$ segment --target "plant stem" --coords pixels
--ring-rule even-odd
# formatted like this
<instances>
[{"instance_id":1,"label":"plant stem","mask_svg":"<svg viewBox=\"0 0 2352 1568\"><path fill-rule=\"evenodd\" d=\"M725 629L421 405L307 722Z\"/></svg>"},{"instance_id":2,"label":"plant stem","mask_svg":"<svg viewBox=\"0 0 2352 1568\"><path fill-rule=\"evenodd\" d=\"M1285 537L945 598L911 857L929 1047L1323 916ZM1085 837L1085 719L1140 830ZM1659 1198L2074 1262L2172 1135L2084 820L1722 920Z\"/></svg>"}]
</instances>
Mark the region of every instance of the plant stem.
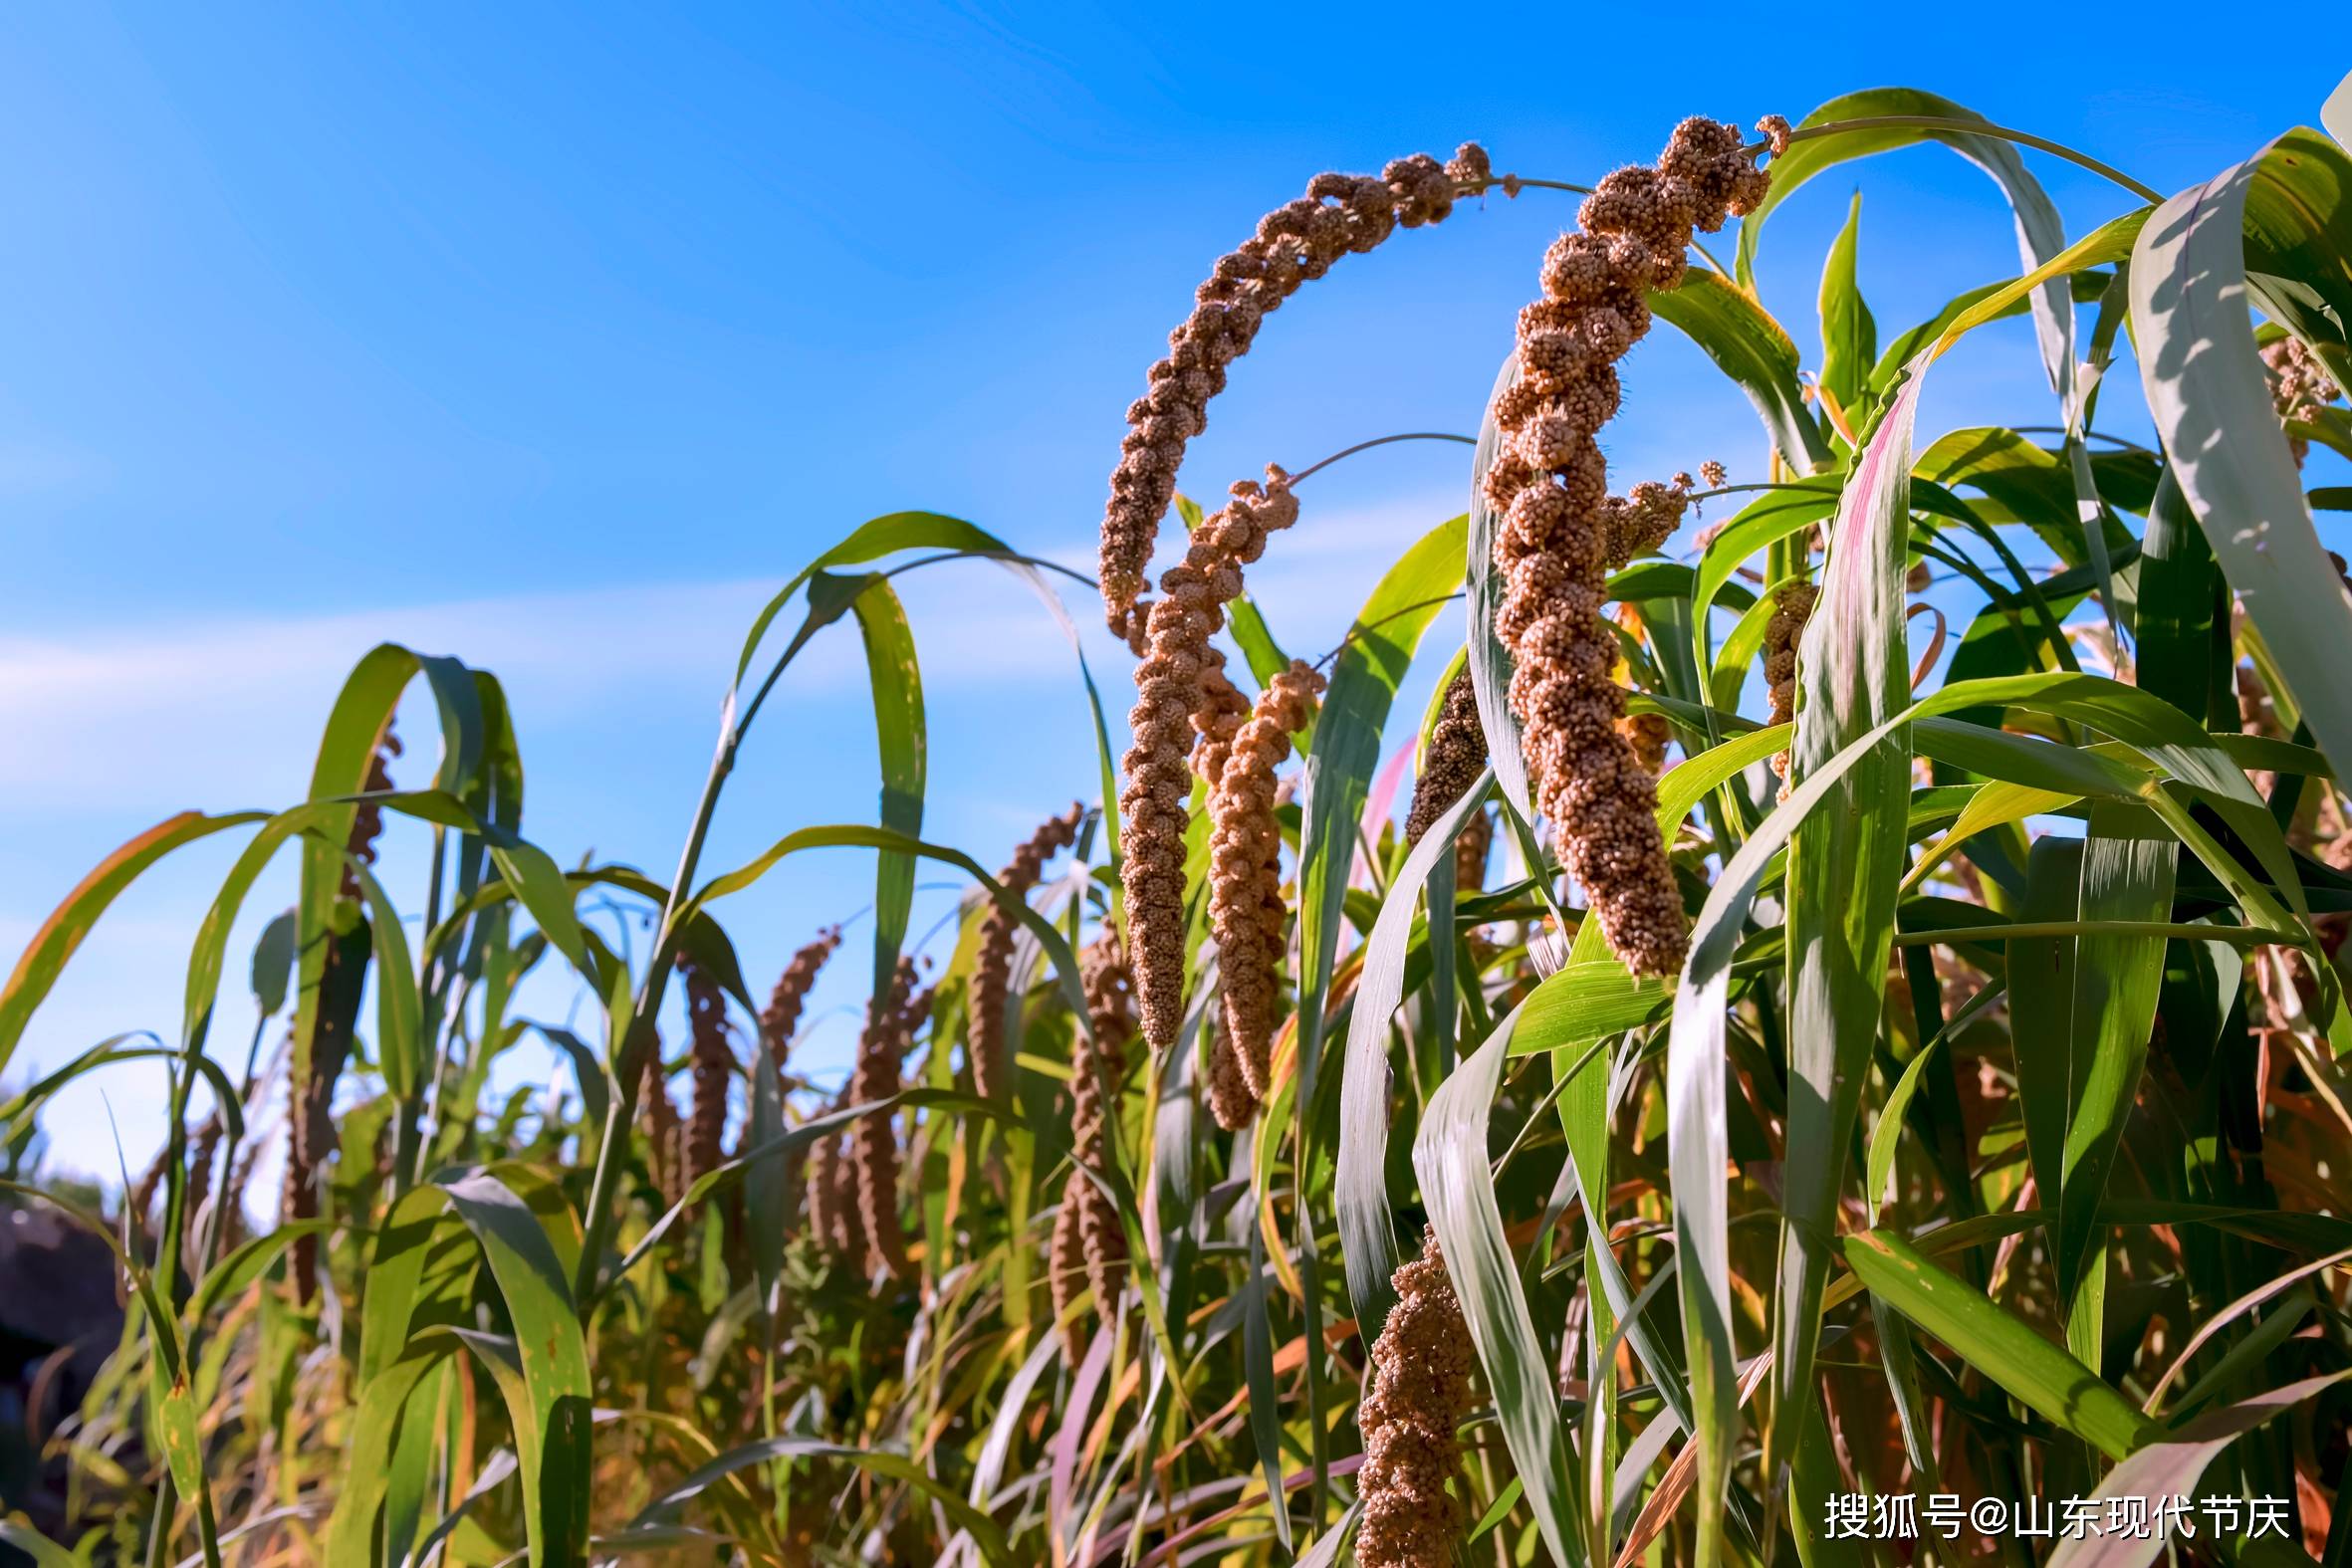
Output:
<instances>
[{"instance_id":1,"label":"plant stem","mask_svg":"<svg viewBox=\"0 0 2352 1568\"><path fill-rule=\"evenodd\" d=\"M608 1044L613 1071L612 1106L602 1129L591 1184L574 1292L579 1314L585 1324L601 1284L602 1254L609 1241L616 1183L634 1125L638 1083L636 1043L647 1036L665 994L675 936L673 925L699 861L718 800L750 717L738 724L731 699L722 723L721 735L674 879L666 897L657 936L632 1010L626 1037ZM775 679L773 673L760 694L763 698Z\"/></svg>"}]
</instances>

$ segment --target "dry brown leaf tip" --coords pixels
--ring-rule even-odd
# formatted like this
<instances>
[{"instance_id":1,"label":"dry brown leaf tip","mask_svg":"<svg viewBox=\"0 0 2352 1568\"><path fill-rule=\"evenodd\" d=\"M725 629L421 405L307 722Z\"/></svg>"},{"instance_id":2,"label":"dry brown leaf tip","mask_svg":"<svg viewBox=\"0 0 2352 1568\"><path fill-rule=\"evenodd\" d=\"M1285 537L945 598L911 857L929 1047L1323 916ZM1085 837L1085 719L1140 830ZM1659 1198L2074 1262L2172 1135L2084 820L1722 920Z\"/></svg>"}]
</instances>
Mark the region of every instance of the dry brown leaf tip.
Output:
<instances>
[{"instance_id":1,"label":"dry brown leaf tip","mask_svg":"<svg viewBox=\"0 0 2352 1568\"><path fill-rule=\"evenodd\" d=\"M1447 1488L1461 1457L1457 1430L1471 1412L1476 1354L1434 1231L1426 1231L1421 1257L1400 1266L1391 1278L1397 1298L1372 1349L1372 1383L1358 1413L1365 1453L1357 1481L1364 1515L1355 1547L1360 1568L1450 1568L1463 1536L1468 1513L1462 1498Z\"/></svg>"}]
</instances>

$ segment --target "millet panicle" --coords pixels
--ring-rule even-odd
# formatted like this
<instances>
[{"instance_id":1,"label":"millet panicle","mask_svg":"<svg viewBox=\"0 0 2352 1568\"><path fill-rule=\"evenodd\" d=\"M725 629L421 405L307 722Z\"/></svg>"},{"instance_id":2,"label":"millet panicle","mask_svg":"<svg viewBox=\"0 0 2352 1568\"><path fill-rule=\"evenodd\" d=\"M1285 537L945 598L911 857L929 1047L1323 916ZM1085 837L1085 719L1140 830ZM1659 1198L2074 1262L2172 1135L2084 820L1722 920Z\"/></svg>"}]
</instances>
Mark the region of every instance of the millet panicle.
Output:
<instances>
[{"instance_id":1,"label":"millet panicle","mask_svg":"<svg viewBox=\"0 0 2352 1568\"><path fill-rule=\"evenodd\" d=\"M863 1233L866 1272L903 1276L908 1265L898 1198L900 1166L895 1117L873 1112L856 1118L850 1131L858 1221ZM912 1020L908 1005L915 977L913 961L901 957L887 989L870 1001L851 1081L851 1102L867 1105L896 1094L901 1090L901 1065Z\"/></svg>"},{"instance_id":2,"label":"millet panicle","mask_svg":"<svg viewBox=\"0 0 2352 1568\"><path fill-rule=\"evenodd\" d=\"M1107 1169L1111 1161L1115 1097L1125 1071L1125 1050L1135 1030L1133 978L1115 934L1106 934L1078 955L1093 1042L1090 1049L1083 1037L1075 1044L1071 1080L1072 1144L1077 1160L1098 1170ZM1127 1250L1124 1231L1112 1201L1083 1171L1073 1170L1065 1182L1050 1265L1050 1284L1058 1318L1063 1316L1081 1277L1090 1288L1097 1319L1106 1324L1113 1321L1126 1273ZM1065 1348L1073 1361L1082 1351L1083 1337L1074 1319L1065 1329Z\"/></svg>"},{"instance_id":3,"label":"millet panicle","mask_svg":"<svg viewBox=\"0 0 2352 1568\"><path fill-rule=\"evenodd\" d=\"M1789 581L1776 590L1774 611L1765 625L1764 668L1770 704L1768 723L1776 726L1794 719L1798 650L1803 630L1818 599L1818 588L1804 581ZM1772 758L1773 769L1783 780L1787 777L1790 755L1785 749Z\"/></svg>"},{"instance_id":4,"label":"millet panicle","mask_svg":"<svg viewBox=\"0 0 2352 1568\"><path fill-rule=\"evenodd\" d=\"M1461 1459L1457 1430L1471 1412L1476 1354L1434 1231L1426 1231L1421 1256L1398 1267L1391 1279L1397 1298L1372 1349L1372 1381L1358 1413L1365 1451L1357 1481L1363 1516L1355 1548L1359 1568L1450 1568L1463 1537L1468 1512L1462 1498L1447 1488Z\"/></svg>"},{"instance_id":5,"label":"millet panicle","mask_svg":"<svg viewBox=\"0 0 2352 1568\"><path fill-rule=\"evenodd\" d=\"M1128 636L1130 614L1141 592L1159 524L1169 507L1186 445L1205 428L1208 404L1224 387L1231 362L1247 352L1268 314L1346 254L1370 252L1395 231L1442 221L1465 186L1482 189L1493 177L1484 149L1466 143L1448 164L1422 153L1391 162L1378 177L1323 172L1310 181L1306 193L1262 218L1253 237L1218 260L1197 290L1193 314L1171 335L1169 352L1149 369L1147 394L1129 406L1121 459L1112 476L1099 541L1099 581L1107 619L1113 630Z\"/></svg>"},{"instance_id":6,"label":"millet panicle","mask_svg":"<svg viewBox=\"0 0 2352 1568\"><path fill-rule=\"evenodd\" d=\"M1244 1124L1267 1093L1268 1064L1279 998L1277 976L1288 911L1282 895L1281 834L1275 813L1276 774L1291 752L1291 734L1307 728L1324 678L1305 662L1295 660L1271 680L1235 739L1209 802L1213 826L1210 853L1211 927L1217 938L1225 1027L1217 1049L1232 1052L1231 1068L1212 1068L1212 1110L1229 1131ZM1247 1098L1232 1091L1237 1073Z\"/></svg>"},{"instance_id":7,"label":"millet panicle","mask_svg":"<svg viewBox=\"0 0 2352 1568\"><path fill-rule=\"evenodd\" d=\"M976 1096L996 1100L1009 1086L999 1080L1007 1065L1005 1045L1007 988L1018 920L993 900L981 918L968 1009L967 1050ZM1022 900L1037 883L1046 861L1072 844L1084 816L1084 807L1074 801L1066 812L1042 824L997 876L1009 897Z\"/></svg>"},{"instance_id":8,"label":"millet panicle","mask_svg":"<svg viewBox=\"0 0 2352 1568\"><path fill-rule=\"evenodd\" d=\"M1209 640L1224 625L1224 607L1242 592L1242 568L1260 559L1270 535L1294 523L1298 509L1282 469L1269 468L1267 484L1237 483L1229 503L1194 530L1185 559L1166 572L1144 622L1144 649L1134 674L1138 698L1129 716L1134 742L1122 760L1123 880L1127 901L1127 942L1135 971L1144 1034L1156 1055L1173 1045L1182 1015L1184 971L1184 843L1194 772L1214 789L1249 708L1224 673L1222 654Z\"/></svg>"},{"instance_id":9,"label":"millet panicle","mask_svg":"<svg viewBox=\"0 0 2352 1568\"><path fill-rule=\"evenodd\" d=\"M2342 391L2317 358L2300 339L2285 336L2261 348L2260 353L2271 389L2274 408L2281 421L2305 421L2321 407L2334 401ZM2309 445L2307 437L2289 434L2289 449L2298 468L2306 461Z\"/></svg>"},{"instance_id":10,"label":"millet panicle","mask_svg":"<svg viewBox=\"0 0 2352 1568\"><path fill-rule=\"evenodd\" d=\"M289 1225L315 1219L320 1215L319 1174L338 1137L330 1113L333 1092L349 1054L351 1043L349 1009L355 1009L359 1000L342 978L345 959L340 933L349 930L364 894L357 867L374 864L382 820L381 805L368 799L356 805L346 843L348 854L340 874L333 930L323 945L325 968L321 976L307 1064L298 1049L295 1073L289 1088L289 1140L281 1213ZM290 1263L298 1298L307 1303L317 1291L318 1236L304 1233L292 1243ZM391 789L388 761L401 755L402 747L387 722L370 756L362 789L371 795Z\"/></svg>"},{"instance_id":11,"label":"millet panicle","mask_svg":"<svg viewBox=\"0 0 2352 1568\"><path fill-rule=\"evenodd\" d=\"M1649 292L1678 284L1694 228L1711 231L1760 202L1767 183L1734 126L1695 116L1678 126L1656 165L1622 168L1605 177L1579 208L1579 228L1552 245L1541 268L1542 298L1520 313L1518 380L1498 398L1494 412L1507 439L1484 479L1486 500L1500 517L1493 550L1508 586L1495 628L1517 660L1509 699L1520 720L1538 804L1554 825L1564 860L1583 886L1613 951L1637 974L1664 975L1679 970L1687 943L1687 918L1655 820L1655 783L1618 725L1624 704L1609 672L1617 660L1614 637L1599 620L1608 569L1663 542L1683 518L1692 488L1686 475L1671 485L1639 483L1623 498L1612 497L1597 436L1621 400L1616 363L1650 328Z\"/></svg>"},{"instance_id":12,"label":"millet panicle","mask_svg":"<svg viewBox=\"0 0 2352 1568\"><path fill-rule=\"evenodd\" d=\"M1431 826L1457 802L1488 766L1489 752L1470 673L1465 669L1456 673L1445 692L1437 722L1433 725L1406 820L1405 839L1408 846L1417 844Z\"/></svg>"},{"instance_id":13,"label":"millet panicle","mask_svg":"<svg viewBox=\"0 0 2352 1568\"><path fill-rule=\"evenodd\" d=\"M825 963L841 944L842 932L838 925L822 929L815 939L796 952L778 979L767 1007L760 1013L761 1037L776 1068L784 1068L807 999Z\"/></svg>"},{"instance_id":14,"label":"millet panicle","mask_svg":"<svg viewBox=\"0 0 2352 1568\"><path fill-rule=\"evenodd\" d=\"M691 1105L684 1143L683 1180L688 1187L722 1163L724 1132L735 1064L721 987L707 971L681 954L677 962L686 1001L690 1032Z\"/></svg>"}]
</instances>

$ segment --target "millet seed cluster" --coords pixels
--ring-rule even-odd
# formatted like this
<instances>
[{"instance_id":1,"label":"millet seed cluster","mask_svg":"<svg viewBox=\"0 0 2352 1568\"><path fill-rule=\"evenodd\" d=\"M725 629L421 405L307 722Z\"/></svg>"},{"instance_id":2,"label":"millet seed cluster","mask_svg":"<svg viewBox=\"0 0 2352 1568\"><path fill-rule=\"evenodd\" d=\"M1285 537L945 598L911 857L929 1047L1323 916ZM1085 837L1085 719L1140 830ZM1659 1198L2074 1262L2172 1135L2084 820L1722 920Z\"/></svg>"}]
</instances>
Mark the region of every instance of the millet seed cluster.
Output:
<instances>
[{"instance_id":1,"label":"millet seed cluster","mask_svg":"<svg viewBox=\"0 0 2352 1568\"><path fill-rule=\"evenodd\" d=\"M734 1073L734 1054L729 1038L722 988L707 971L682 955L676 963L683 985L689 1019L692 1104L684 1142L683 1182L689 1186L721 1165L728 1096Z\"/></svg>"},{"instance_id":2,"label":"millet seed cluster","mask_svg":"<svg viewBox=\"0 0 2352 1568\"><path fill-rule=\"evenodd\" d=\"M1495 416L1508 439L1485 478L1486 498L1500 518L1493 549L1508 585L1495 628L1517 660L1509 699L1519 719L1538 803L1555 824L1566 863L1582 884L1614 952L1637 974L1665 975L1680 968L1687 941L1687 919L1655 821L1655 784L1616 722L1623 716L1622 694L1609 677L1617 656L1614 638L1600 620L1607 571L1670 535L1688 507L1691 481L1638 484L1623 498L1612 497L1597 435L1617 409L1621 394L1615 365L1651 325L1646 293L1678 283L1694 228L1715 231L1728 216L1752 210L1767 186L1734 126L1695 116L1678 126L1657 165L1626 167L1606 176L1579 209L1579 228L1551 246L1541 270L1542 299L1523 310L1519 326L1519 378L1497 401Z\"/></svg>"},{"instance_id":3,"label":"millet seed cluster","mask_svg":"<svg viewBox=\"0 0 2352 1568\"><path fill-rule=\"evenodd\" d=\"M768 1005L760 1015L761 1037L777 1070L783 1070L809 995L825 963L842 943L841 927L834 926L822 929L816 938L797 952L777 980Z\"/></svg>"},{"instance_id":4,"label":"millet seed cluster","mask_svg":"<svg viewBox=\"0 0 2352 1568\"><path fill-rule=\"evenodd\" d=\"M1107 933L1080 953L1080 969L1093 1039L1091 1050L1081 1038L1074 1048L1071 1082L1072 1146L1077 1162L1098 1171L1111 1169L1116 1097L1126 1069L1125 1051L1135 1032L1133 978L1115 934ZM1106 1326L1114 1321L1126 1273L1127 1248L1124 1232L1113 1202L1084 1171L1073 1170L1065 1182L1049 1257L1049 1282L1058 1320L1065 1317L1082 1279L1091 1291L1096 1318ZM1064 1327L1064 1346L1073 1365L1084 1349L1082 1325L1072 1318Z\"/></svg>"},{"instance_id":5,"label":"millet seed cluster","mask_svg":"<svg viewBox=\"0 0 2352 1568\"><path fill-rule=\"evenodd\" d=\"M1484 770L1491 759L1470 673L1466 668L1455 675L1443 696L1440 714L1433 727L1406 820L1405 839L1408 846L1417 844L1435 822L1456 803Z\"/></svg>"},{"instance_id":6,"label":"millet seed cluster","mask_svg":"<svg viewBox=\"0 0 2352 1568\"><path fill-rule=\"evenodd\" d=\"M1172 1046L1182 1017L1184 949L1184 843L1193 771L1214 787L1247 708L1225 675L1223 654L1209 640L1225 623L1225 606L1241 593L1243 567L1258 560L1271 534L1294 524L1299 511L1281 470L1270 467L1268 484L1237 483L1229 503L1194 530L1184 559L1161 576L1162 596L1148 607L1143 653L1134 673L1138 698L1129 716L1133 741L1122 761L1123 881L1127 899L1127 930L1145 1035L1155 1054Z\"/></svg>"},{"instance_id":7,"label":"millet seed cluster","mask_svg":"<svg viewBox=\"0 0 2352 1568\"><path fill-rule=\"evenodd\" d=\"M339 883L335 927L324 944L324 961L307 1069L289 1087L289 1149L282 1200L282 1219L290 1225L319 1218L319 1174L338 1136L330 1115L330 1098L350 1052L350 1017L359 1000L340 977L345 973L341 934L355 917L363 894L357 866L374 864L382 820L381 806L370 800L357 804L346 844L348 852ZM317 1236L305 1233L292 1242L291 1265L299 1301L310 1302L317 1290ZM401 747L388 722L369 758L362 792L373 794L391 789L388 761L401 755Z\"/></svg>"},{"instance_id":8,"label":"millet seed cluster","mask_svg":"<svg viewBox=\"0 0 2352 1568\"><path fill-rule=\"evenodd\" d=\"M1355 1548L1358 1568L1451 1568L1464 1533L1466 1507L1448 1487L1461 1456L1457 1431L1472 1409L1475 1351L1434 1231L1428 1230L1420 1257L1397 1268L1391 1279L1397 1298L1372 1349L1372 1384L1358 1411L1365 1452L1357 1480L1363 1515Z\"/></svg>"},{"instance_id":9,"label":"millet seed cluster","mask_svg":"<svg viewBox=\"0 0 2352 1568\"><path fill-rule=\"evenodd\" d=\"M1797 656L1802 633L1817 600L1818 588L1805 581L1784 582L1775 592L1775 608L1765 628L1764 666L1770 704L1768 723L1779 726L1794 718ZM1784 781L1788 772L1790 754L1784 750L1772 758L1773 769Z\"/></svg>"},{"instance_id":10,"label":"millet seed cluster","mask_svg":"<svg viewBox=\"0 0 2352 1568\"><path fill-rule=\"evenodd\" d=\"M995 1101L1009 1086L999 1078L1009 1063L1005 1047L1005 1014L1009 974L1018 920L993 901L981 920L968 1009L967 1050L976 1096ZM1023 899L1036 884L1047 860L1073 844L1084 815L1084 806L1073 802L1066 813L1044 822L999 873L998 880L1010 898Z\"/></svg>"},{"instance_id":11,"label":"millet seed cluster","mask_svg":"<svg viewBox=\"0 0 2352 1568\"><path fill-rule=\"evenodd\" d=\"M1282 894L1281 837L1276 817L1277 771L1290 754L1292 734L1308 726L1325 681L1311 666L1296 660L1273 677L1225 753L1210 803L1212 822L1210 885L1212 929L1217 937L1225 1026L1211 1061L1209 1088L1212 1112L1228 1131L1245 1125L1267 1093L1271 1043L1279 1001L1278 976L1287 911Z\"/></svg>"},{"instance_id":12,"label":"millet seed cluster","mask_svg":"<svg viewBox=\"0 0 2352 1568\"><path fill-rule=\"evenodd\" d=\"M1121 636L1132 636L1130 622L1159 526L1173 499L1175 480L1188 442L1205 428L1208 403L1224 388L1230 363L1247 352L1268 314L1346 254L1370 252L1399 227L1413 228L1444 220L1464 185L1481 188L1492 180L1487 155L1475 144L1465 144L1446 165L1423 153L1391 162L1378 178L1327 172L1314 177L1303 195L1263 217L1254 236L1220 259L1197 290L1195 311L1171 336L1169 353L1150 368L1148 392L1129 407L1120 463L1112 476L1099 547L1099 579L1107 621Z\"/></svg>"}]
</instances>

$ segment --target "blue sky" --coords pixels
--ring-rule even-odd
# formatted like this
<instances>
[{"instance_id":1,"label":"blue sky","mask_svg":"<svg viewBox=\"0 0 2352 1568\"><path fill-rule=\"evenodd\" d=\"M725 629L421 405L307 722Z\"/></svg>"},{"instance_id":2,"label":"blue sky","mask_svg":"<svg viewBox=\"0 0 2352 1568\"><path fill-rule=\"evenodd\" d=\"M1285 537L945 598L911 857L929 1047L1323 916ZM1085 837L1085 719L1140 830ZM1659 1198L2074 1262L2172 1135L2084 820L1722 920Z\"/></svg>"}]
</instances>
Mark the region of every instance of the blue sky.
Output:
<instances>
[{"instance_id":1,"label":"blue sky","mask_svg":"<svg viewBox=\"0 0 2352 1568\"><path fill-rule=\"evenodd\" d=\"M1652 154L1681 113L1799 115L1833 93L1902 81L2083 148L2171 191L2306 121L2348 63L2235 38L2193 49L2148 6L2085 52L1922 13L1679 9L1563 24L1561 9L1446 14L1386 8L793 6L662 14L565 7L136 10L88 5L18 13L0 69L0 500L11 540L0 660L0 947L11 956L90 863L168 811L290 803L343 671L385 637L492 668L509 681L531 780L525 829L556 854L673 864L741 629L769 590L861 519L905 507L951 512L1083 568L1127 403L1207 263L1315 172L1481 138L1502 168L1578 181ZM1222 400L1183 477L1193 493L1397 429L1471 430L1545 242L1573 217L1569 197L1492 201L1339 268L1281 313ZM1094 787L1083 707L1066 644L1022 586L974 565L906 579L932 717L930 832L995 865L1040 817ZM1978 171L1931 147L1820 179L1774 217L1761 267L1764 298L1810 354L1818 258L1857 184L1865 192L1862 280L1884 334L2016 267L2006 212ZM1253 581L1280 638L1296 650L1328 647L1396 549L1462 508L1467 467L1459 448L1415 444L1334 469ZM855 647L835 638L804 661L744 757L705 864L733 864L797 824L872 819L872 750ZM11 1075L127 1027L173 1032L188 936L232 851L207 846L156 872L108 916L35 1025ZM1661 330L1633 359L1611 462L1628 479L1722 458L1750 478L1764 461L1753 417L1690 346ZM870 865L849 853L793 863L729 914L757 988L812 929L866 902ZM1922 426L2048 419L2023 330L2004 323L1938 372ZM125 1067L57 1107L61 1162L107 1171L110 1105L134 1163L157 1136L155 1074ZM2033 157L2075 234L2127 203L2091 175ZM844 965L810 1059L842 1060L855 989ZM394 896L418 904L414 842L394 837ZM1126 661L1101 638L1090 647L1114 701ZM432 766L419 726L403 783Z\"/></svg>"}]
</instances>

